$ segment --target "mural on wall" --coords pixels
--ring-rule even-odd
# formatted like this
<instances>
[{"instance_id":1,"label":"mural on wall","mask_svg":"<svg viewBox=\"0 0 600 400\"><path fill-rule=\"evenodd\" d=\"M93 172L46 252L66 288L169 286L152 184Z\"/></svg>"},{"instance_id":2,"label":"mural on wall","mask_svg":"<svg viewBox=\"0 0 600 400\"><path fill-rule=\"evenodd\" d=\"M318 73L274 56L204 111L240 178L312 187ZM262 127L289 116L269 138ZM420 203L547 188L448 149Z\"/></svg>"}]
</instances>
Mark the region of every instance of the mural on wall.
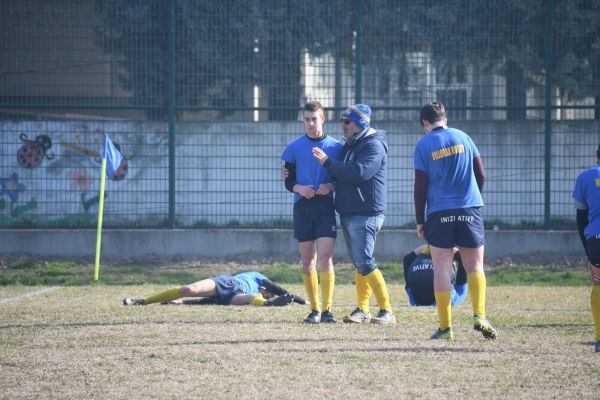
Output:
<instances>
[{"instance_id":1,"label":"mural on wall","mask_svg":"<svg viewBox=\"0 0 600 400\"><path fill-rule=\"evenodd\" d=\"M1 176L0 181L0 226L8 226L24 214L36 208L37 204L36 200L32 198L26 204L18 206L19 194L25 192L26 188L23 183L19 182L19 178L16 172L14 172L7 178ZM4 196L8 197L9 202L8 205Z\"/></svg>"},{"instance_id":2,"label":"mural on wall","mask_svg":"<svg viewBox=\"0 0 600 400\"><path fill-rule=\"evenodd\" d=\"M70 190L81 191L81 203L85 212L88 213L91 208L99 203L99 195L96 195L88 199L87 197L95 178L89 175L86 168L81 168L68 171L68 175L70 180ZM105 191L105 199L109 193L106 192Z\"/></svg>"},{"instance_id":3,"label":"mural on wall","mask_svg":"<svg viewBox=\"0 0 600 400\"><path fill-rule=\"evenodd\" d=\"M86 148L75 144L64 141L61 141L60 144L65 147L78 153L98 159L100 153ZM109 179L116 181L120 181L124 179L127 175L129 166L128 165L128 161L124 156L118 169ZM123 153L121 147L117 142L112 142L122 155Z\"/></svg>"},{"instance_id":4,"label":"mural on wall","mask_svg":"<svg viewBox=\"0 0 600 400\"><path fill-rule=\"evenodd\" d=\"M30 169L38 167L45 157L50 160L54 158L54 154L49 154L45 153L52 147L52 139L47 135L43 134L39 135L33 140L29 140L25 133L21 133L19 137L22 142L24 143L17 152L17 161L22 167Z\"/></svg>"},{"instance_id":5,"label":"mural on wall","mask_svg":"<svg viewBox=\"0 0 600 400\"><path fill-rule=\"evenodd\" d=\"M104 137L104 127L98 127L96 123L68 122L31 121L27 122L8 123L0 133L5 132L18 140L1 138L0 143L0 154L12 154L14 158L4 158L0 163L0 227L21 226L94 226L97 216L100 163L99 159ZM123 181L127 177L129 169L129 160L124 158L117 171L110 179L114 181ZM43 197L43 201L38 202L33 196L27 196L27 193ZM115 142L116 147L122 152L121 147ZM58 143L62 146L52 146ZM109 194L107 189L105 199Z\"/></svg>"},{"instance_id":6,"label":"mural on wall","mask_svg":"<svg viewBox=\"0 0 600 400\"><path fill-rule=\"evenodd\" d=\"M160 128L158 128L150 135L149 139L149 143L157 146L158 148L159 154L166 155L168 152L168 137L167 133Z\"/></svg>"},{"instance_id":7,"label":"mural on wall","mask_svg":"<svg viewBox=\"0 0 600 400\"><path fill-rule=\"evenodd\" d=\"M19 182L17 173L13 172L9 178L0 178L1 194L8 196L11 202L14 203L18 201L19 193L26 191L25 185Z\"/></svg>"},{"instance_id":8,"label":"mural on wall","mask_svg":"<svg viewBox=\"0 0 600 400\"><path fill-rule=\"evenodd\" d=\"M68 175L70 180L70 186L71 190L78 190L85 193L89 191L92 184L92 178L88 174L86 168L73 169L75 170L68 171Z\"/></svg>"}]
</instances>

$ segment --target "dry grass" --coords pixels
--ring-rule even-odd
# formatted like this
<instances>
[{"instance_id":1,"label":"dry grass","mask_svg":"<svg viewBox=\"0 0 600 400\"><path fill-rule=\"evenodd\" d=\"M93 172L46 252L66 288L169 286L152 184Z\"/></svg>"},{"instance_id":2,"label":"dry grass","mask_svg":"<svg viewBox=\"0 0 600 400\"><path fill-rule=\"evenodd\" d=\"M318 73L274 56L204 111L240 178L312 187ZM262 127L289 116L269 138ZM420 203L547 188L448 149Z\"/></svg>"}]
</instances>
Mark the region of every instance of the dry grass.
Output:
<instances>
[{"instance_id":1,"label":"dry grass","mask_svg":"<svg viewBox=\"0 0 600 400\"><path fill-rule=\"evenodd\" d=\"M312 399L317 398L508 398L513 399L600 398L600 355L593 353L593 330L589 302L589 288L515 287L504 286L490 288L488 292L488 310L501 335L495 342L486 342L470 325L470 307L467 303L455 310L456 341L449 342L428 340L435 327L434 308L409 308L401 286L390 286L399 321L395 326L355 325L337 324L310 326L299 323L309 309L297 305L281 308L198 306L168 306L122 307L119 300L126 295L144 295L162 286L127 286L70 287L32 298L0 304L0 398L92 398L121 399L144 398L209 398L213 399L254 398ZM347 285L337 288L335 312L340 317L353 309L353 288ZM0 298L16 296L41 288L1 287Z\"/></svg>"}]
</instances>

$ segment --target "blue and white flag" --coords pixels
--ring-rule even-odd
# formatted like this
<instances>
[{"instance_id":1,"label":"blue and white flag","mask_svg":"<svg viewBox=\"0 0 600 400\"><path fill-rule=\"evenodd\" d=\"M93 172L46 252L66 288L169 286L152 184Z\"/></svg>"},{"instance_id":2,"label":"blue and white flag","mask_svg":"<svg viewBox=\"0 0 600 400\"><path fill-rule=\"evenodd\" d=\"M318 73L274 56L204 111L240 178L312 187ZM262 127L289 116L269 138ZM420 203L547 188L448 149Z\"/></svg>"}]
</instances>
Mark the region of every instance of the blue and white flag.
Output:
<instances>
[{"instance_id":1,"label":"blue and white flag","mask_svg":"<svg viewBox=\"0 0 600 400\"><path fill-rule=\"evenodd\" d=\"M123 159L122 155L112 142L107 134L105 134L104 141L104 146L100 156L100 162L104 159L107 161L106 172L107 177L112 177L118 169Z\"/></svg>"}]
</instances>

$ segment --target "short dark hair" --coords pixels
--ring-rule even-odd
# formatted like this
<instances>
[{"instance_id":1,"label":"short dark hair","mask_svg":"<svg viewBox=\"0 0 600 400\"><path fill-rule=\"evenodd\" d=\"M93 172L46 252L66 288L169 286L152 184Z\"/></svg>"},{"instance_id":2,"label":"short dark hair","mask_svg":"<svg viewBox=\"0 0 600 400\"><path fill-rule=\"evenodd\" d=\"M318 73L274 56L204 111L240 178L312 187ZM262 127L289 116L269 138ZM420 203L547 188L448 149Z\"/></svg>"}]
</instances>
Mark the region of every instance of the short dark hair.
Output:
<instances>
[{"instance_id":1,"label":"short dark hair","mask_svg":"<svg viewBox=\"0 0 600 400\"><path fill-rule=\"evenodd\" d=\"M321 103L317 101L311 101L306 103L303 109L303 111L316 112L320 110L321 111L324 113L324 109Z\"/></svg>"},{"instance_id":2,"label":"short dark hair","mask_svg":"<svg viewBox=\"0 0 600 400\"><path fill-rule=\"evenodd\" d=\"M426 121L432 124L446 118L446 111L444 106L441 102L436 101L425 104L421 110L419 120L422 124L422 121Z\"/></svg>"},{"instance_id":3,"label":"short dark hair","mask_svg":"<svg viewBox=\"0 0 600 400\"><path fill-rule=\"evenodd\" d=\"M597 159L599 159L600 161L600 145L599 143L598 148L596 153L597 155Z\"/></svg>"}]
</instances>

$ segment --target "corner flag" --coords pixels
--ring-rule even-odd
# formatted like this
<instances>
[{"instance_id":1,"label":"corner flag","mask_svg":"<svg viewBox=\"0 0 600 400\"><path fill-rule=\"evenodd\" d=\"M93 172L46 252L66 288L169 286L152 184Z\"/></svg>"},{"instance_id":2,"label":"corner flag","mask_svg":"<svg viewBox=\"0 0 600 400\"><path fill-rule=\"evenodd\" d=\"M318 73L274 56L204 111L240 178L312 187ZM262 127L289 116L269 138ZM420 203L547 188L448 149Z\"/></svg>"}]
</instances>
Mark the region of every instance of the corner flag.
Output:
<instances>
[{"instance_id":1,"label":"corner flag","mask_svg":"<svg viewBox=\"0 0 600 400\"><path fill-rule=\"evenodd\" d=\"M98 281L99 275L100 254L101 242L101 237L103 214L104 198L105 184L106 176L110 177L115 174L119 167L123 158L121 154L110 139L107 133L106 135L105 133L103 150L100 155L100 160L102 164L101 171L101 175L99 201L97 235L96 245L95 264L94 281Z\"/></svg>"},{"instance_id":2,"label":"corner flag","mask_svg":"<svg viewBox=\"0 0 600 400\"><path fill-rule=\"evenodd\" d=\"M106 133L104 139L104 144L103 149L100 155L100 162L105 158L107 162L106 169L106 176L112 177L119 167L121 163L123 158L121 154L109 137Z\"/></svg>"}]
</instances>

